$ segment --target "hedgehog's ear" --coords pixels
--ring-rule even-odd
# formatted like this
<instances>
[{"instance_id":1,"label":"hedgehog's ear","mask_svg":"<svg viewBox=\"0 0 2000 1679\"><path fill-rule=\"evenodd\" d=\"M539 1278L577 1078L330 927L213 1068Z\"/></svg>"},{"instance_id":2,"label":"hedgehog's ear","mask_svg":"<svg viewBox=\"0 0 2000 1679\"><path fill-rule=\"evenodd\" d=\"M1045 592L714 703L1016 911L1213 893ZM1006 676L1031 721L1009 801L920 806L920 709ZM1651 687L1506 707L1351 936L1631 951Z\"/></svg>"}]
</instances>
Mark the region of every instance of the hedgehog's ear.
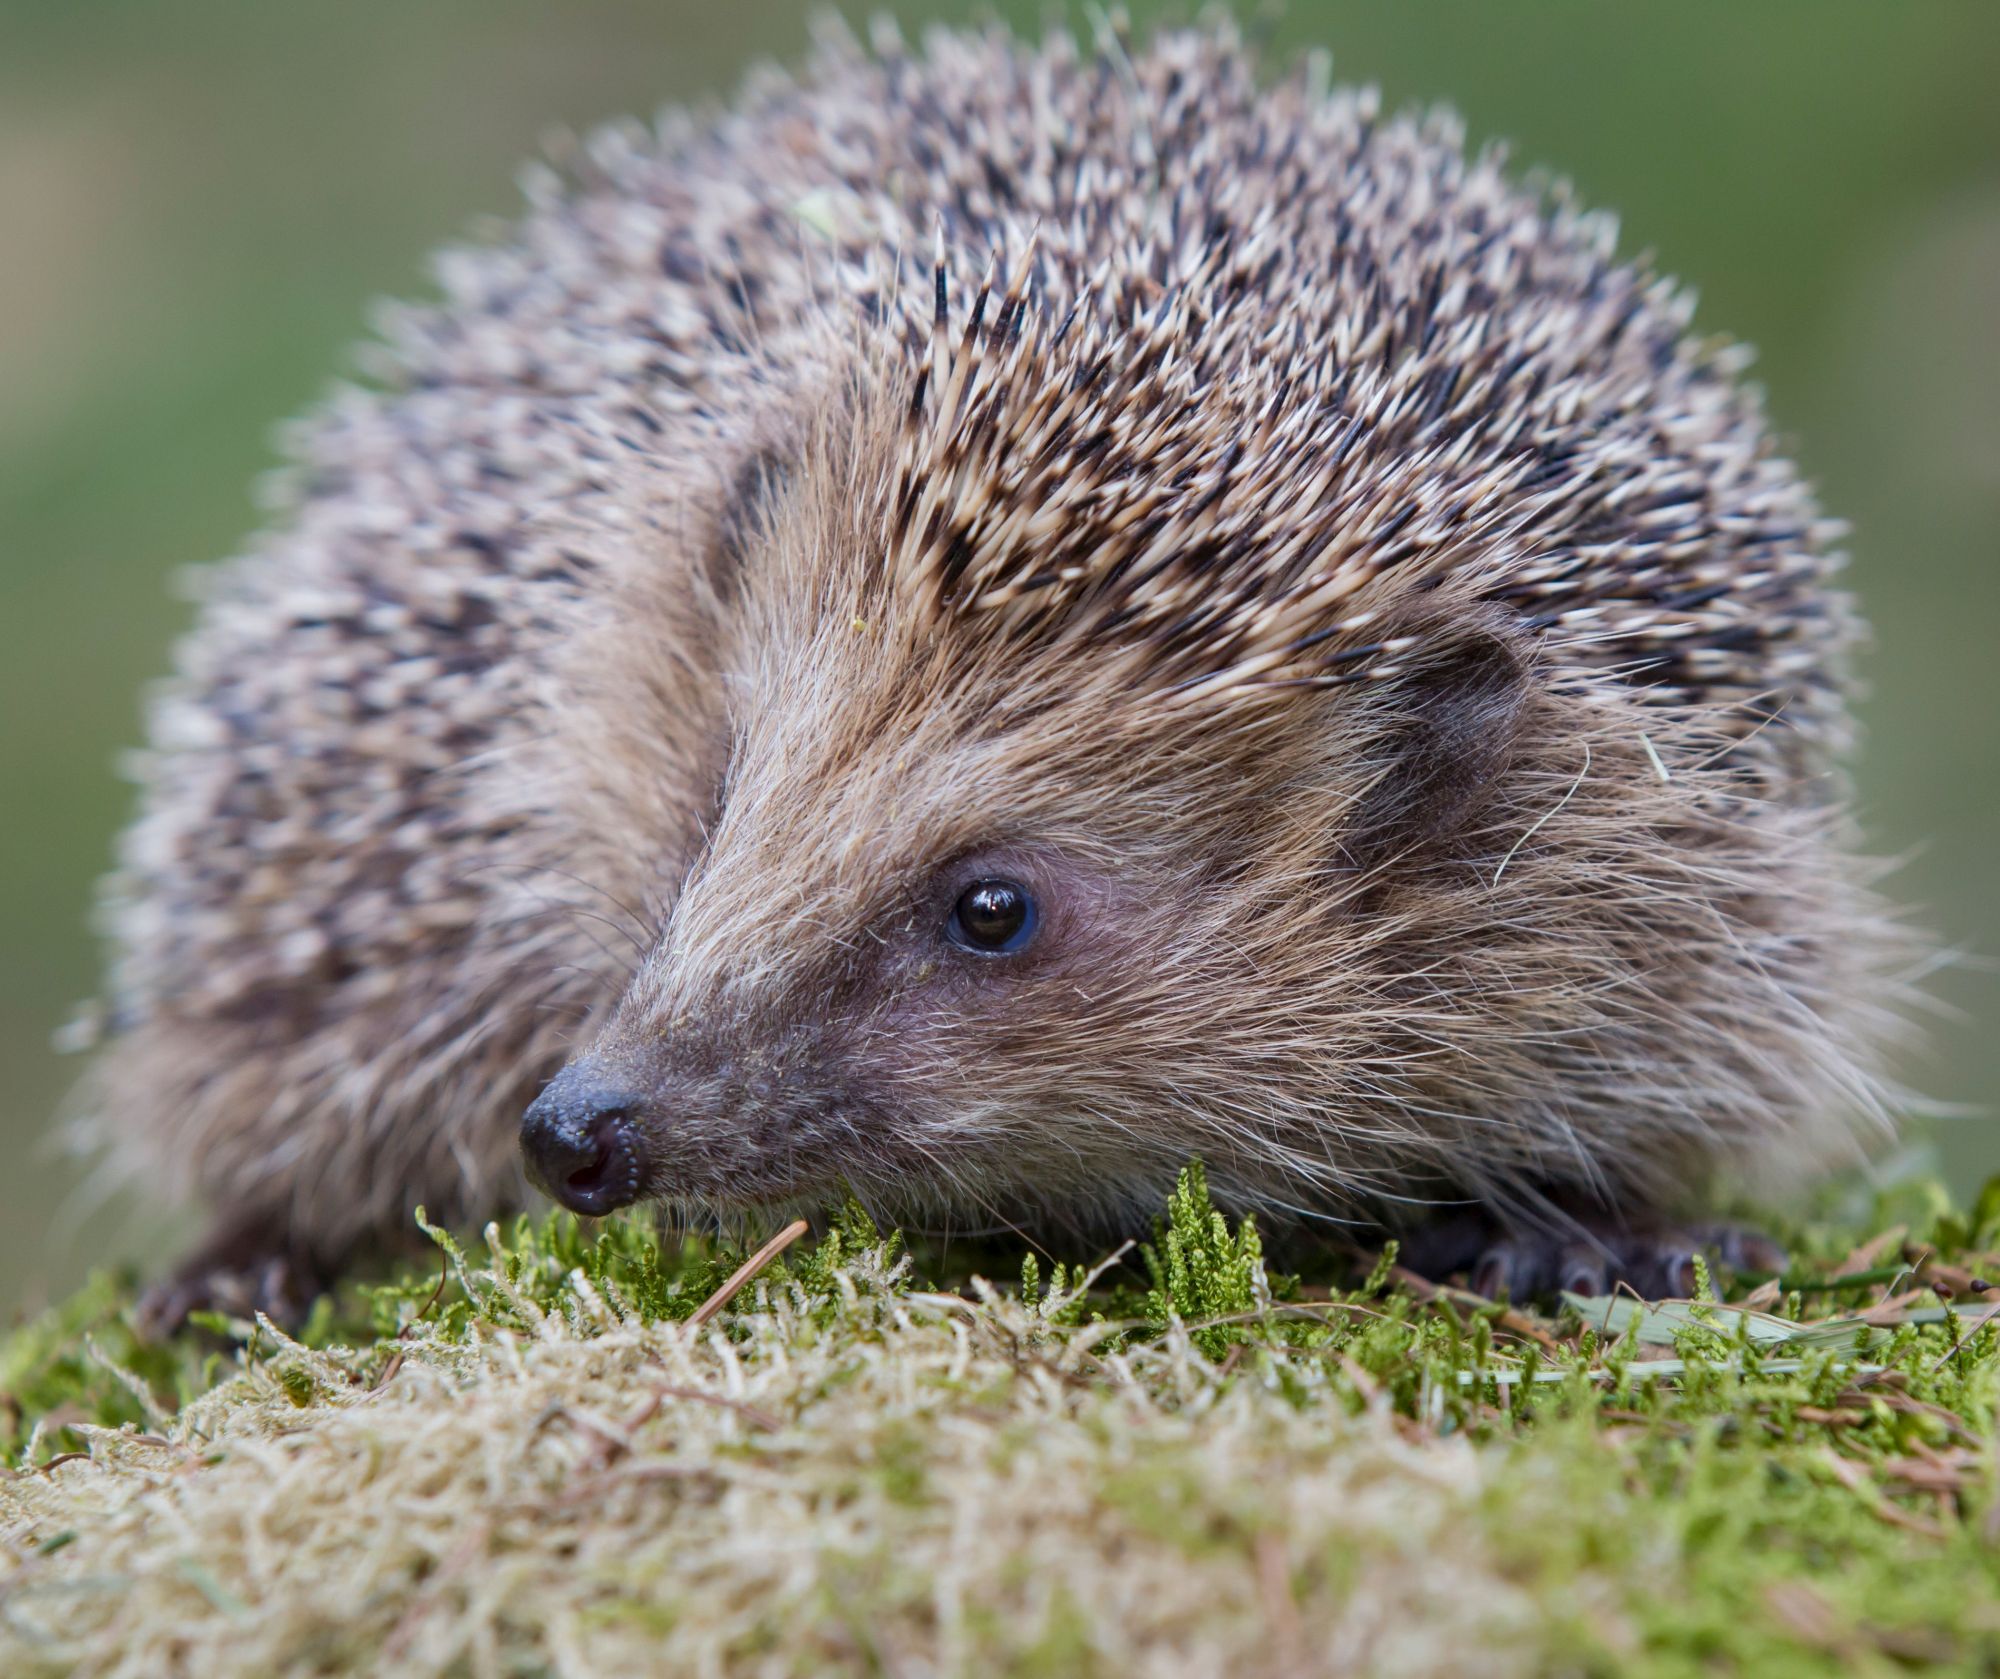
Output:
<instances>
[{"instance_id":1,"label":"hedgehog's ear","mask_svg":"<svg viewBox=\"0 0 2000 1679\"><path fill-rule=\"evenodd\" d=\"M1404 625L1393 634L1412 643L1393 673L1364 686L1360 737L1366 787L1344 841L1352 860L1366 866L1392 855L1426 851L1460 833L1484 810L1515 756L1535 694L1533 658L1517 632L1478 618Z\"/></svg>"}]
</instances>

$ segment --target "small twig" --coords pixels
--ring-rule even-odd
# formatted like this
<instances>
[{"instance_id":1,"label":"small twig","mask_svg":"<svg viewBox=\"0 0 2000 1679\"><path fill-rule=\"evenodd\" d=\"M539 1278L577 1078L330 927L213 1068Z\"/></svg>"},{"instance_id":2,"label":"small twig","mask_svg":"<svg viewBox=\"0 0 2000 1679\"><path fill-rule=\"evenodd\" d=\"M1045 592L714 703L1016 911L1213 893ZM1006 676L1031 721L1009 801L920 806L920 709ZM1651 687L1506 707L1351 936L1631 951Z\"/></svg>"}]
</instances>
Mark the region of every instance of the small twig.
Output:
<instances>
[{"instance_id":1,"label":"small twig","mask_svg":"<svg viewBox=\"0 0 2000 1679\"><path fill-rule=\"evenodd\" d=\"M93 1461L90 1453L86 1451L70 1451L53 1456L38 1467L40 1472L44 1473L58 1466L74 1461Z\"/></svg>"},{"instance_id":2,"label":"small twig","mask_svg":"<svg viewBox=\"0 0 2000 1679\"><path fill-rule=\"evenodd\" d=\"M697 1389L663 1384L655 1388L617 1427L589 1419L567 1406L555 1412L583 1426L598 1439L599 1447L584 1467L599 1471L632 1449L632 1435L671 1398L705 1403L736 1412L757 1428L774 1432L783 1426L780 1418L750 1403ZM712 1321L746 1284L809 1229L807 1221L799 1218L765 1243L718 1287L685 1322L691 1332Z\"/></svg>"},{"instance_id":3,"label":"small twig","mask_svg":"<svg viewBox=\"0 0 2000 1679\"><path fill-rule=\"evenodd\" d=\"M440 1260L440 1275L432 1292L420 1309L398 1333L398 1339L405 1339L418 1323L426 1319L439 1302L448 1283L450 1272L450 1255L441 1251Z\"/></svg>"},{"instance_id":4,"label":"small twig","mask_svg":"<svg viewBox=\"0 0 2000 1679\"><path fill-rule=\"evenodd\" d=\"M1136 1241L1128 1238L1111 1253L1102 1259L1079 1281L1074 1284L1069 1292L1068 1299L1087 1295L1099 1278L1123 1261L1126 1255L1136 1247Z\"/></svg>"},{"instance_id":5,"label":"small twig","mask_svg":"<svg viewBox=\"0 0 2000 1679\"><path fill-rule=\"evenodd\" d=\"M770 1239L754 1253L685 1321L690 1331L700 1329L721 1312L740 1290L783 1251L808 1232L809 1226L806 1220L798 1219Z\"/></svg>"},{"instance_id":6,"label":"small twig","mask_svg":"<svg viewBox=\"0 0 2000 1679\"><path fill-rule=\"evenodd\" d=\"M438 1282L423 1306L397 1333L396 1339L399 1343L406 1341L419 1323L423 1322L437 1305L448 1283L450 1271L450 1255L441 1253L441 1267ZM399 1370L404 1360L404 1353L400 1348L392 1356L370 1391L381 1391Z\"/></svg>"}]
</instances>

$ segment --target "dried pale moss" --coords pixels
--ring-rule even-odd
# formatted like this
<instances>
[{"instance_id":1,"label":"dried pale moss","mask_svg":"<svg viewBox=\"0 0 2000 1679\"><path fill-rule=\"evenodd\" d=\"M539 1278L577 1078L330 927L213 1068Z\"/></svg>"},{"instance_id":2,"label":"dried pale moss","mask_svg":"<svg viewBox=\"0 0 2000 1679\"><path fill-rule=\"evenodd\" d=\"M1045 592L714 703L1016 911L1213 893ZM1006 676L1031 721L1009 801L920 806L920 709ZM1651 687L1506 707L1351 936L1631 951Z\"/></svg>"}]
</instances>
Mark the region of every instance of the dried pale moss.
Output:
<instances>
[{"instance_id":1,"label":"dried pale moss","mask_svg":"<svg viewBox=\"0 0 2000 1679\"><path fill-rule=\"evenodd\" d=\"M1640 1317L1600 1301L1545 1319L1402 1283L1388 1265L1352 1291L1267 1277L1253 1237L1216 1220L1191 1177L1139 1275L1030 1272L1020 1293L927 1290L911 1261L856 1220L771 1264L712 1322L689 1322L738 1256L697 1252L666 1261L633 1225L587 1241L567 1221L525 1222L472 1258L441 1239L441 1272L414 1270L290 1340L260 1328L206 1392L198 1352L173 1347L137 1367L109 1284L0 1346L0 1374L25 1421L0 1482L0 1673L542 1673L1743 1673L1993 1671L2000 1659L1994 1416L2000 1341L1974 1285L2000 1235L2000 1194L1961 1220L1929 1210L1859 1250L1807 1231L1797 1291Z\"/></svg>"}]
</instances>

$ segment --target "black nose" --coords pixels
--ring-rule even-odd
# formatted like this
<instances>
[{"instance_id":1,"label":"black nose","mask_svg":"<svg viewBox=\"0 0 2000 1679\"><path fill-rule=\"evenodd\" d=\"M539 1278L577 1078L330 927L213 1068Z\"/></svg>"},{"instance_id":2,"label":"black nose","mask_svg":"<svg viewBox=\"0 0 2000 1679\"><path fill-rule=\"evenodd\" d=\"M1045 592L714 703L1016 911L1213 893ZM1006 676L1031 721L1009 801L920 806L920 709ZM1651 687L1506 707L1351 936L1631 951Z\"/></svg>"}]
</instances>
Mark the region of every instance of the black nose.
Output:
<instances>
[{"instance_id":1,"label":"black nose","mask_svg":"<svg viewBox=\"0 0 2000 1679\"><path fill-rule=\"evenodd\" d=\"M526 1110L521 1129L521 1145L530 1177L563 1206L579 1214L601 1216L639 1200L644 1172L643 1154L633 1118L638 1099L586 1064L578 1063L564 1069Z\"/></svg>"}]
</instances>

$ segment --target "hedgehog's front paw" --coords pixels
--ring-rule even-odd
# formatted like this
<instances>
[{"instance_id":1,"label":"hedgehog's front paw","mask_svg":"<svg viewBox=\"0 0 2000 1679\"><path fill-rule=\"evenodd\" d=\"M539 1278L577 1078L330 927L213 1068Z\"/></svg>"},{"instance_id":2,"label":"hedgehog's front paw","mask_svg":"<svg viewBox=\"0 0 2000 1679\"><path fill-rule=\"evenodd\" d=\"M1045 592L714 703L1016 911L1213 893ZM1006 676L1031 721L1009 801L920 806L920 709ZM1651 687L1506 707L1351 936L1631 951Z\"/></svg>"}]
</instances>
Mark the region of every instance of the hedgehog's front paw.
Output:
<instances>
[{"instance_id":1,"label":"hedgehog's front paw","mask_svg":"<svg viewBox=\"0 0 2000 1679\"><path fill-rule=\"evenodd\" d=\"M175 1335L194 1312L214 1312L248 1320L260 1312L282 1327L297 1325L328 1282L325 1275L264 1226L227 1227L202 1245L171 1275L141 1295L135 1317L142 1337L156 1341Z\"/></svg>"},{"instance_id":2,"label":"hedgehog's front paw","mask_svg":"<svg viewBox=\"0 0 2000 1679\"><path fill-rule=\"evenodd\" d=\"M1630 1233L1625 1238L1629 1269L1635 1273L1649 1271L1662 1285L1657 1293L1650 1293L1636 1282L1631 1285L1648 1298L1686 1298L1693 1294L1695 1283L1694 1258L1698 1254L1710 1264L1719 1263L1732 1272L1774 1276L1785 1272L1790 1258L1784 1247L1753 1227L1726 1222L1715 1222L1665 1227ZM1622 1278L1616 1274L1608 1280L1614 1284Z\"/></svg>"},{"instance_id":3,"label":"hedgehog's front paw","mask_svg":"<svg viewBox=\"0 0 2000 1679\"><path fill-rule=\"evenodd\" d=\"M1462 1273L1470 1290L1486 1298L1521 1301L1567 1293L1596 1297L1624 1288L1646 1299L1686 1298L1693 1293L1697 1255L1733 1270L1776 1274L1784 1269L1787 1257L1781 1247L1753 1229L1726 1223L1633 1225L1600 1217L1575 1219L1564 1229L1526 1232L1504 1228L1482 1212L1448 1215L1418 1233L1404 1245L1404 1263L1430 1279Z\"/></svg>"}]
</instances>

